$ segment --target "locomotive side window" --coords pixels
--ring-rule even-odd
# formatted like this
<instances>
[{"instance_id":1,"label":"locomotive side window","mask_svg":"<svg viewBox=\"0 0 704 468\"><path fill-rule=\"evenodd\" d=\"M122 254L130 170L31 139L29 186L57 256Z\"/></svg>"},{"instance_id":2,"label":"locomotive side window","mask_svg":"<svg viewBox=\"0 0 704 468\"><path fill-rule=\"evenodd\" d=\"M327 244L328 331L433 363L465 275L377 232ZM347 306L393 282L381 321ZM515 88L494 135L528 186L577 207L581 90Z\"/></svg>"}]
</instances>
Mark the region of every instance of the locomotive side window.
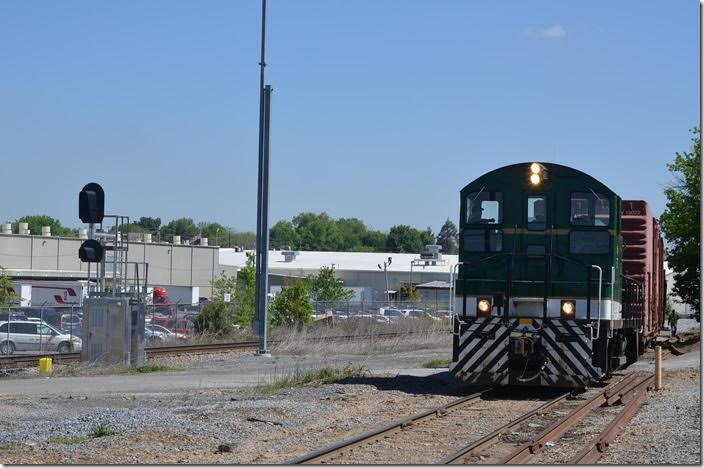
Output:
<instances>
[{"instance_id":1,"label":"locomotive side window","mask_svg":"<svg viewBox=\"0 0 704 468\"><path fill-rule=\"evenodd\" d=\"M502 231L497 229L466 229L464 231L463 238L464 250L468 252L498 252L502 250Z\"/></svg>"},{"instance_id":2,"label":"locomotive side window","mask_svg":"<svg viewBox=\"0 0 704 468\"><path fill-rule=\"evenodd\" d=\"M610 199L605 195L594 192L576 192L571 195L571 205L570 222L572 225L587 226L608 226L610 221Z\"/></svg>"},{"instance_id":3,"label":"locomotive side window","mask_svg":"<svg viewBox=\"0 0 704 468\"><path fill-rule=\"evenodd\" d=\"M527 229L532 230L545 230L547 225L546 211L547 201L545 196L541 195L532 195L527 198Z\"/></svg>"},{"instance_id":4,"label":"locomotive side window","mask_svg":"<svg viewBox=\"0 0 704 468\"><path fill-rule=\"evenodd\" d=\"M570 253L575 254L609 254L609 243L610 237L608 232L604 231L571 231L569 237L569 245Z\"/></svg>"},{"instance_id":5,"label":"locomotive side window","mask_svg":"<svg viewBox=\"0 0 704 468\"><path fill-rule=\"evenodd\" d=\"M472 192L467 196L466 221L469 224L500 224L502 221L502 192L480 190L482 191Z\"/></svg>"}]
</instances>

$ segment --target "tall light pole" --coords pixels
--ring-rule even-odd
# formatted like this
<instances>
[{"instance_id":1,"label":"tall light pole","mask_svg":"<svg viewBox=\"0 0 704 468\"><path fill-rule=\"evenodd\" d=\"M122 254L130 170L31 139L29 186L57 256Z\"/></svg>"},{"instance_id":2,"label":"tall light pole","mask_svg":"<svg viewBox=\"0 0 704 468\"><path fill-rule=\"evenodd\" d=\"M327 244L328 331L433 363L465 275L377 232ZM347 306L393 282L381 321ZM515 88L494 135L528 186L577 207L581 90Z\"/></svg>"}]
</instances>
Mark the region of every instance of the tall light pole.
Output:
<instances>
[{"instance_id":1,"label":"tall light pole","mask_svg":"<svg viewBox=\"0 0 704 468\"><path fill-rule=\"evenodd\" d=\"M382 264L378 264L379 269L384 271L385 275L386 292L387 300L387 306L390 307L390 297L388 279L387 270L388 266L390 266L392 262L392 258L388 256L388 261L384 262L383 263L383 267L382 269Z\"/></svg>"},{"instance_id":2,"label":"tall light pole","mask_svg":"<svg viewBox=\"0 0 704 468\"><path fill-rule=\"evenodd\" d=\"M269 233L268 226L268 204L269 154L269 141L271 98L272 87L264 84L266 24L266 0L262 0L262 26L261 45L260 78L259 149L257 215L256 257L255 264L256 275L255 293L256 297L255 310L258 323L259 345L259 354L268 355L267 346L268 266Z\"/></svg>"}]
</instances>

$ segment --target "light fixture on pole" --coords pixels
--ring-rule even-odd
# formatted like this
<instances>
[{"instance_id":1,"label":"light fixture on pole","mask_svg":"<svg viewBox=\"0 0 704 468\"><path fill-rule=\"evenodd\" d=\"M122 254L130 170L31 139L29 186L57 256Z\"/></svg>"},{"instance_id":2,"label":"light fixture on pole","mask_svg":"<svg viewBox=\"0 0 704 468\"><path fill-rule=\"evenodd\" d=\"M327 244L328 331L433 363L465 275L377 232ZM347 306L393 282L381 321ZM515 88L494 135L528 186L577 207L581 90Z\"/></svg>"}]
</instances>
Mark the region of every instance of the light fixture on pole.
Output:
<instances>
[{"instance_id":1,"label":"light fixture on pole","mask_svg":"<svg viewBox=\"0 0 704 468\"><path fill-rule=\"evenodd\" d=\"M386 294L387 300L387 306L390 307L390 294L388 280L387 270L388 266L390 266L392 262L392 258L388 256L388 261L387 261L383 263L383 267L382 269L382 264L378 264L379 269L384 271L385 275Z\"/></svg>"}]
</instances>

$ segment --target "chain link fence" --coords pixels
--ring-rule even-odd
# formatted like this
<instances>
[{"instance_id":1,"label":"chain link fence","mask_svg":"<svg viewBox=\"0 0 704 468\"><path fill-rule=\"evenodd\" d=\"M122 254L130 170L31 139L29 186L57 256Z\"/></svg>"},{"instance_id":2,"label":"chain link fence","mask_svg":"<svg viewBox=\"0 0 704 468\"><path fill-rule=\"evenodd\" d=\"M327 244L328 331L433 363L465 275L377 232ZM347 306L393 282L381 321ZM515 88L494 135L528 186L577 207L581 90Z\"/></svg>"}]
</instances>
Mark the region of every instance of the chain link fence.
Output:
<instances>
[{"instance_id":1,"label":"chain link fence","mask_svg":"<svg viewBox=\"0 0 704 468\"><path fill-rule=\"evenodd\" d=\"M82 332L83 310L80 306L58 308L44 307L0 308L0 356L15 355L41 355L79 351L82 346ZM443 323L451 318L451 313L447 308L447 304L431 301L312 301L313 313L316 319L327 318L330 323L346 322L350 319L355 322L364 321L398 326L399 321L409 322L404 319L428 319ZM175 344L204 338L195 332L194 320L206 304L151 304L146 306L146 323L145 338L148 347L164 343ZM233 314L237 315L235 304L231 304Z\"/></svg>"},{"instance_id":2,"label":"chain link fence","mask_svg":"<svg viewBox=\"0 0 704 468\"><path fill-rule=\"evenodd\" d=\"M82 344L83 309L79 306L57 308L49 307L13 307L0 309L0 356L63 353L80 351ZM176 304L146 305L146 320L145 339L148 345L192 336L194 332L194 320L204 305Z\"/></svg>"}]
</instances>

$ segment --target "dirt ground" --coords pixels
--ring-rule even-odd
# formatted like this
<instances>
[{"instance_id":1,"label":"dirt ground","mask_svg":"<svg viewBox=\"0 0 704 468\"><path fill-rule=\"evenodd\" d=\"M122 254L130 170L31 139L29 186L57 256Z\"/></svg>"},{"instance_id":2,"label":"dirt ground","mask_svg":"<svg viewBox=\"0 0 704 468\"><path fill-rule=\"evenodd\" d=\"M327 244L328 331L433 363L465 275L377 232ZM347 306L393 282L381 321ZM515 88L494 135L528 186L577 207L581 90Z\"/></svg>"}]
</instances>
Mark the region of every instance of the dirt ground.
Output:
<instances>
[{"instance_id":1,"label":"dirt ground","mask_svg":"<svg viewBox=\"0 0 704 468\"><path fill-rule=\"evenodd\" d=\"M269 359L243 354L216 353L197 357L163 358L173 370L142 375L89 375L15 378L0 380L0 461L5 464L33 463L54 464L155 464L282 463L302 454L365 431L384 423L425 410L478 390L453 379L445 369L423 369L422 364L432 359L448 359L450 350L446 347L425 345L420 349L403 349L381 355L340 354L335 357L321 356L280 355ZM697 345L689 353L666 360L666 392L649 396L647 405L625 429L602 460L606 463L700 463L701 446L694 438L700 438L700 351ZM329 365L340 367L362 364L370 371L363 375L333 384L280 389L272 393L264 393L261 386L291 372ZM521 398L508 398L500 405L506 416L526 411L526 406L540 401L528 393ZM425 462L426 441L405 452L399 463ZM500 420L482 426L482 417L471 422L472 433L489 432ZM645 371L653 364L645 359L634 368Z\"/></svg>"}]
</instances>

